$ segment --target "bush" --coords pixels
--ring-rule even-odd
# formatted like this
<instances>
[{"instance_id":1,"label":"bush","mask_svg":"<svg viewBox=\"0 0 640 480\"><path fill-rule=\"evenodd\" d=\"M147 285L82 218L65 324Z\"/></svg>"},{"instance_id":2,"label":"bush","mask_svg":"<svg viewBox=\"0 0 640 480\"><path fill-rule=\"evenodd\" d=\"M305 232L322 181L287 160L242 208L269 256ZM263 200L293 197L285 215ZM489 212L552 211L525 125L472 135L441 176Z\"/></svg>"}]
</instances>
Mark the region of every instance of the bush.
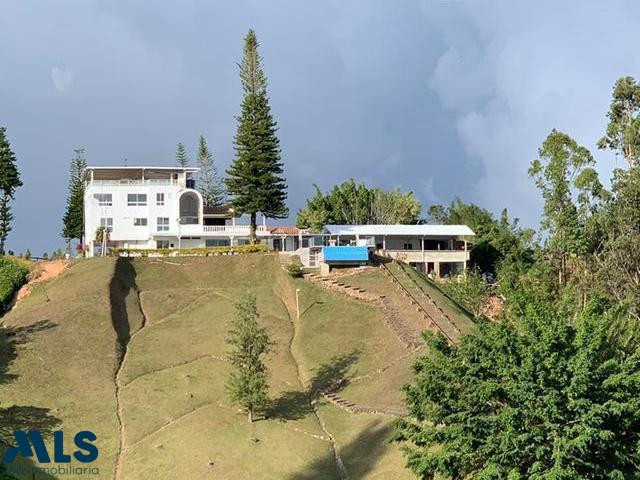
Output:
<instances>
[{"instance_id":1,"label":"bush","mask_svg":"<svg viewBox=\"0 0 640 480\"><path fill-rule=\"evenodd\" d=\"M13 257L0 257L0 312L4 312L10 304L14 295L21 286L27 281L30 268L30 262Z\"/></svg>"},{"instance_id":2,"label":"bush","mask_svg":"<svg viewBox=\"0 0 640 480\"><path fill-rule=\"evenodd\" d=\"M488 292L488 287L484 278L480 275L478 271L472 270L467 272L466 277L443 282L439 285L444 292L468 311L472 313L475 317L480 317Z\"/></svg>"},{"instance_id":3,"label":"bush","mask_svg":"<svg viewBox=\"0 0 640 480\"><path fill-rule=\"evenodd\" d=\"M294 278L299 278L303 276L303 272L301 263L298 257L293 257L292 261L291 262L286 268L289 274Z\"/></svg>"},{"instance_id":4,"label":"bush","mask_svg":"<svg viewBox=\"0 0 640 480\"><path fill-rule=\"evenodd\" d=\"M163 249L127 249L113 248L111 252L115 255L136 257L159 256L210 256L236 254L263 252L267 251L267 244L254 244L256 245L229 246L213 247L191 248L185 248L179 249L175 248Z\"/></svg>"}]
</instances>

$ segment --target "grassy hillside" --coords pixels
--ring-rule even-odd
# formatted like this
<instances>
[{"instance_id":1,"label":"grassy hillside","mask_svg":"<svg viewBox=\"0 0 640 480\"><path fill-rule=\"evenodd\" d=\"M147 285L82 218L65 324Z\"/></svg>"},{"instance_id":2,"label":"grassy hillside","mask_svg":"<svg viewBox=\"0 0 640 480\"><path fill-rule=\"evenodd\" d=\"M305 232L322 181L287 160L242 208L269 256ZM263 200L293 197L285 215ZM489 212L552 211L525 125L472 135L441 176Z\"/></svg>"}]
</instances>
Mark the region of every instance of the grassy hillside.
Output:
<instances>
[{"instance_id":1,"label":"grassy hillside","mask_svg":"<svg viewBox=\"0 0 640 480\"><path fill-rule=\"evenodd\" d=\"M409 367L417 352L408 350L386 323L379 308L289 277L274 255L251 254L225 257L166 259L97 259L81 262L68 269L60 278L37 285L33 293L3 319L7 329L29 328L11 354L6 348L7 374L16 376L1 386L3 405L27 405L42 409L40 420L68 431L91 429L98 435L100 478L137 479L180 478L260 479L411 478L397 447L387 442L394 412L402 410L400 386L411 378ZM277 345L269 360L272 402L266 419L249 424L245 415L230 403L223 387L229 367L225 359L225 339L236 298L248 287L256 293L261 323L268 327ZM355 413L337 405L322 394L329 389L349 402L381 411L377 413ZM299 289L301 315L298 321L295 309L295 289Z\"/></svg>"}]
</instances>

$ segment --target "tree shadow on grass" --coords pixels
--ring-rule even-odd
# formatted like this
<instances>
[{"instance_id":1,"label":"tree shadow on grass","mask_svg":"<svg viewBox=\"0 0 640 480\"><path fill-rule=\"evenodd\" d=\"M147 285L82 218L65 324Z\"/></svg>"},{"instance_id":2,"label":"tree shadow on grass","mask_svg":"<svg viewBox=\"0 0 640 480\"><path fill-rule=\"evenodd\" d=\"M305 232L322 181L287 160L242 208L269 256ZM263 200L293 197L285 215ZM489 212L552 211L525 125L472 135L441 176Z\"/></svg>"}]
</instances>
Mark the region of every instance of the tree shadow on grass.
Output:
<instances>
[{"instance_id":1,"label":"tree shadow on grass","mask_svg":"<svg viewBox=\"0 0 640 480\"><path fill-rule=\"evenodd\" d=\"M284 421L301 419L313 413L312 403L318 399L323 393L339 391L348 385L349 379L347 375L350 367L356 362L361 352L356 350L348 354L333 357L329 362L317 368L306 390L292 390L286 391L271 401L266 412L267 418L276 418Z\"/></svg>"},{"instance_id":2,"label":"tree shadow on grass","mask_svg":"<svg viewBox=\"0 0 640 480\"><path fill-rule=\"evenodd\" d=\"M373 470L389 444L393 427L380 418L376 423L360 432L353 440L341 447L338 442L338 453L344 465L350 480L355 480L364 478ZM302 471L294 473L288 477L288 480L312 480L330 478L337 478L337 469L333 452L329 452L324 456L311 463ZM385 478L393 478L391 475Z\"/></svg>"},{"instance_id":3,"label":"tree shadow on grass","mask_svg":"<svg viewBox=\"0 0 640 480\"><path fill-rule=\"evenodd\" d=\"M50 437L55 429L60 425L61 421L49 413L50 409L45 407L13 405L8 407L0 408L0 454L4 455L4 450L15 443L14 431L21 430L39 431L46 438ZM0 385L17 379L17 375L9 373L11 364L17 357L17 346L29 343L31 335L55 328L56 324L48 320L42 320L29 325L17 327L4 327L0 329ZM39 480L52 479L55 478L39 471L29 459L20 458L15 466L26 472L32 471ZM17 478L4 473L5 466L0 463L0 479L10 479ZM12 471L14 465L10 465L8 470ZM29 473L28 478L33 478Z\"/></svg>"}]
</instances>

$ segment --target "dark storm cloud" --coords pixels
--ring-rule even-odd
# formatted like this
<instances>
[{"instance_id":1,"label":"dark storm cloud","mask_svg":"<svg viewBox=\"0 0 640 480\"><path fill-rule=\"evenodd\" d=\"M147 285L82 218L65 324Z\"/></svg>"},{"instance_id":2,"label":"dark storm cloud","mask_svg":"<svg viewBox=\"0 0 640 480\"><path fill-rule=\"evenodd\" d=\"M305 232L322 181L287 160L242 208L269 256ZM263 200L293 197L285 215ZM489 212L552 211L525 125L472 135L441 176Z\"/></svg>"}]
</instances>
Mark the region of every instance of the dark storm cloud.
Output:
<instances>
[{"instance_id":1,"label":"dark storm cloud","mask_svg":"<svg viewBox=\"0 0 640 480\"><path fill-rule=\"evenodd\" d=\"M244 35L249 28L256 28L285 161L292 218L316 182L323 189L351 177L386 187L398 186L415 191L425 204L448 201L455 195L485 203L494 210L507 205L531 222L537 217L533 195L523 174L545 133L552 127L566 128L591 148L602 128L611 85L618 75L636 72L638 66L630 31L605 35L614 23L634 18L623 5L612 5L610 12L573 5L550 11L537 1L526 9L510 7L508 2L413 2L409 1L249 2L154 1L104 2L80 0L60 2L21 1L5 5L0 21L0 124L6 124L26 185L19 190L15 207L16 221L8 246L19 251L29 247L36 254L62 245L59 233L66 192L68 164L74 148L85 147L89 164L159 164L172 165L176 142L185 142L193 158L198 134L205 134L223 171L233 157L232 142L241 96L237 70Z\"/></svg>"}]
</instances>

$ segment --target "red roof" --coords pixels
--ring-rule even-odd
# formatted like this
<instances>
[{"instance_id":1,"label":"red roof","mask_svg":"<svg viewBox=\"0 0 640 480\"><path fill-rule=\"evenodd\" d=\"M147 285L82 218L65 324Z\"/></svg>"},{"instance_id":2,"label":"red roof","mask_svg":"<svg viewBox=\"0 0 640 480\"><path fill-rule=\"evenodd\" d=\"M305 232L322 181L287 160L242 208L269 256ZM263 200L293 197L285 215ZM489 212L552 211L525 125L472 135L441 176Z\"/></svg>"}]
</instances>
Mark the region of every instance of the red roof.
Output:
<instances>
[{"instance_id":1,"label":"red roof","mask_svg":"<svg viewBox=\"0 0 640 480\"><path fill-rule=\"evenodd\" d=\"M276 227L270 227L269 231L270 231L271 234L291 235L297 235L302 232L299 228L290 226L278 226Z\"/></svg>"}]
</instances>

